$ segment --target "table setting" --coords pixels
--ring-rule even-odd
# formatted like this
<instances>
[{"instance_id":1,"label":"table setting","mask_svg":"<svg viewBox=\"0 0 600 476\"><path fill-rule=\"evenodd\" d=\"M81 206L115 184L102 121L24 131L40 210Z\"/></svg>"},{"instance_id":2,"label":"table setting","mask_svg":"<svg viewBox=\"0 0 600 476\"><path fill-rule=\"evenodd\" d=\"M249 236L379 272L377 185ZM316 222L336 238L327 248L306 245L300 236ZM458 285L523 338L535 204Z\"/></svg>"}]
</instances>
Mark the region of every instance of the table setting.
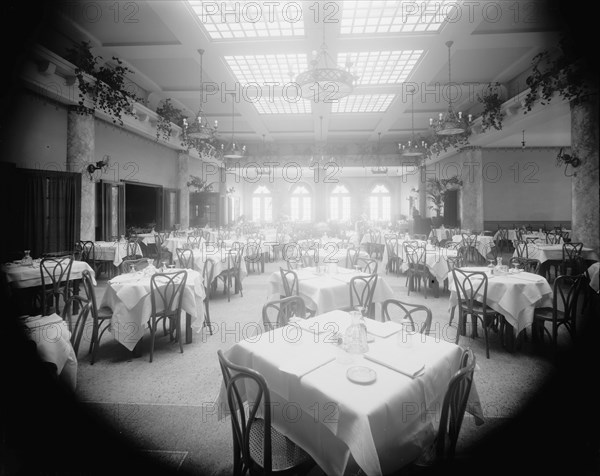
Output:
<instances>
[{"instance_id":1,"label":"table setting","mask_svg":"<svg viewBox=\"0 0 600 476\"><path fill-rule=\"evenodd\" d=\"M158 269L151 265L141 271L124 273L109 280L100 307L106 306L113 311L110 330L116 340L132 351L144 334L151 311L151 302L150 298L151 286L151 277L158 272L174 273L181 270L174 267ZM186 270L187 278L183 296L182 307L186 314L186 342L191 342L193 328L198 333L202 329L204 318L204 306L203 302L205 295L202 274L194 270Z\"/></svg>"},{"instance_id":2,"label":"table setting","mask_svg":"<svg viewBox=\"0 0 600 476\"><path fill-rule=\"evenodd\" d=\"M363 324L370 339L360 352L351 353L353 328L362 314L337 310L318 315L314 318L293 320L287 325L234 344L226 353L231 362L258 370L265 378L271 392L273 425L291 438L311 455L326 474L343 474L354 462L368 475L388 474L399 469L417 457L433 441L441 410L441 404L450 378L458 370L462 349L455 344L415 333L408 340L402 326L395 322L379 322L364 318ZM475 416L476 424L483 424L483 414L476 385L472 386L467 411ZM287 419L283 409L294 405L294 420ZM218 398L225 408L223 387ZM247 388L245 398L252 399L252 390Z\"/></svg>"}]
</instances>

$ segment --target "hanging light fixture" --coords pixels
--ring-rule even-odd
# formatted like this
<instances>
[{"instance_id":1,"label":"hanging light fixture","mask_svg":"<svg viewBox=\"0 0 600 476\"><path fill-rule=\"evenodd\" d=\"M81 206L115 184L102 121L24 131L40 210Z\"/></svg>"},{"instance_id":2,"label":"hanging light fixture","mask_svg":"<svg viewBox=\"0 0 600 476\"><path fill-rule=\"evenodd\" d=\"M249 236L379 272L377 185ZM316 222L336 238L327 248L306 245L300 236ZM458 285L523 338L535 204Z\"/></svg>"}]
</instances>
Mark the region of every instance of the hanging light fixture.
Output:
<instances>
[{"instance_id":1,"label":"hanging light fixture","mask_svg":"<svg viewBox=\"0 0 600 476\"><path fill-rule=\"evenodd\" d=\"M437 135L444 136L454 136L464 134L468 134L470 131L470 123L472 119L472 114L468 115L467 119L463 118L462 112L455 112L452 105L451 93L448 93L448 109L445 116L441 112L437 120L430 118L430 127L432 127ZM448 86L452 85L451 78L451 46L453 45L453 41L449 41L445 43L448 48L448 71L449 75Z\"/></svg>"},{"instance_id":2,"label":"hanging light fixture","mask_svg":"<svg viewBox=\"0 0 600 476\"><path fill-rule=\"evenodd\" d=\"M400 143L398 144L402 157L421 157L426 159L431 157L431 152L427 143L424 139L417 140L415 136L414 121L414 95L417 89L413 88L411 96L411 140L408 140L407 143Z\"/></svg>"},{"instance_id":3,"label":"hanging light fixture","mask_svg":"<svg viewBox=\"0 0 600 476\"><path fill-rule=\"evenodd\" d=\"M353 64L347 59L345 69L338 67L336 63L328 52L325 40L325 22L323 28L323 42L319 51L313 51L313 57L310 63L309 69L297 75L295 82L300 86L302 97L317 102L325 101L329 102L337 100L349 95L353 91L355 76L349 71Z\"/></svg>"},{"instance_id":4,"label":"hanging light fixture","mask_svg":"<svg viewBox=\"0 0 600 476\"><path fill-rule=\"evenodd\" d=\"M231 92L232 100L232 134L231 143L227 146L224 144L220 144L223 152L223 158L228 159L235 159L233 160L242 159L246 154L246 147L244 144L241 148L236 145L235 138L235 128L234 124L235 110L234 111L235 103L235 94Z\"/></svg>"},{"instance_id":5,"label":"hanging light fixture","mask_svg":"<svg viewBox=\"0 0 600 476\"><path fill-rule=\"evenodd\" d=\"M376 166L371 168L371 173L374 174L387 174L388 170L389 169L385 166L378 165ZM378 164L380 162L381 142L381 132L379 132L378 135L378 143L376 151L377 160Z\"/></svg>"},{"instance_id":6,"label":"hanging light fixture","mask_svg":"<svg viewBox=\"0 0 600 476\"><path fill-rule=\"evenodd\" d=\"M203 58L204 50L200 48L198 51L200 55L200 106L195 119L190 125L186 119L183 120L184 130L184 136L189 144L200 152L208 147L209 148L214 148L211 143L216 137L218 126L218 121L215 119L213 127L209 124L204 115L203 110Z\"/></svg>"}]
</instances>

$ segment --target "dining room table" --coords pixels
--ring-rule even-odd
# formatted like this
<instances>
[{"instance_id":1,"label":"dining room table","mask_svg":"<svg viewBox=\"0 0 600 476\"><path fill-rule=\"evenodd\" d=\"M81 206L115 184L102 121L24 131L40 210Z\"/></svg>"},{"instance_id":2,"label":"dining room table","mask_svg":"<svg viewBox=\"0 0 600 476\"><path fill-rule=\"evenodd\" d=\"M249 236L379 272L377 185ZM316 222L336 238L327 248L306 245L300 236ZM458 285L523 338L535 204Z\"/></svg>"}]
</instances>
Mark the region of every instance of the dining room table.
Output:
<instances>
[{"instance_id":1,"label":"dining room table","mask_svg":"<svg viewBox=\"0 0 600 476\"><path fill-rule=\"evenodd\" d=\"M117 276L107 281L107 286L101 302L100 307L109 307L112 311L110 330L115 339L132 352L144 335L151 312L151 278L153 274L162 271L151 265L141 271L126 273ZM197 271L188 269L182 302L182 308L186 316L185 328L186 332L185 343L192 343L194 330L198 334L203 327L205 314L204 300L205 293L202 274ZM167 268L164 272L178 272L180 268Z\"/></svg>"},{"instance_id":2,"label":"dining room table","mask_svg":"<svg viewBox=\"0 0 600 476\"><path fill-rule=\"evenodd\" d=\"M121 241L98 241L94 242L95 261L106 261L111 262L116 269L121 265L123 258L127 256L129 243L125 240ZM135 255L143 256L142 250L139 244L136 242L135 249Z\"/></svg>"},{"instance_id":3,"label":"dining room table","mask_svg":"<svg viewBox=\"0 0 600 476\"><path fill-rule=\"evenodd\" d=\"M202 244L199 248L192 249L193 263L193 269L201 273L203 272L205 261L210 260L213 264L213 276L215 278L224 271L228 269L228 267L231 262L228 258L231 248L224 247L220 247L216 244L207 242ZM242 280L248 275L248 272L245 260L242 259L240 263L240 274L239 279ZM176 254L173 258L176 266L181 266L179 258ZM207 286L212 283L206 283Z\"/></svg>"},{"instance_id":4,"label":"dining room table","mask_svg":"<svg viewBox=\"0 0 600 476\"><path fill-rule=\"evenodd\" d=\"M350 280L356 276L369 276L368 274L352 269L342 267L335 263L329 263L324 266L316 267L307 267L294 270L298 277L298 287L300 296L304 298L307 308L314 310L318 314L338 309L350 308ZM374 291L373 303L379 303L395 297L393 290L383 276L378 275L377 283ZM270 299L274 296L280 296L285 294L280 270L269 275L268 283L267 298Z\"/></svg>"},{"instance_id":5,"label":"dining room table","mask_svg":"<svg viewBox=\"0 0 600 476\"><path fill-rule=\"evenodd\" d=\"M347 260L348 256L348 249L342 247L342 239L331 237L326 237L315 240L300 240L296 243L291 243L287 244L285 253L287 257L300 257L300 250L308 250L308 262L311 267L317 264L330 264L334 263L346 268L352 268ZM358 258L365 259L370 259L369 253L363 249L354 248L358 253Z\"/></svg>"},{"instance_id":6,"label":"dining room table","mask_svg":"<svg viewBox=\"0 0 600 476\"><path fill-rule=\"evenodd\" d=\"M439 297L439 283L443 283L448 277L449 269L447 258L458 257L458 250L438 246L430 244L424 244L425 250L425 265L429 271L430 275L436 280L433 284L436 297ZM409 265L404 246L399 245L399 255L402 260L400 267L400 271L404 272L408 271ZM410 281L409 286L412 284Z\"/></svg>"},{"instance_id":7,"label":"dining room table","mask_svg":"<svg viewBox=\"0 0 600 476\"><path fill-rule=\"evenodd\" d=\"M514 351L516 340L521 332L532 325L535 309L541 307L552 307L553 289L544 276L510 268L506 273L500 274L496 268L486 267L460 267L464 272L477 271L486 273L488 281L487 298L486 304L495 311L502 315L508 327L506 334L506 346L509 350ZM448 286L450 293L449 302L450 310L458 304L458 298L453 278L450 275ZM483 289L479 289L477 297L483 301ZM475 336L475 329L473 329L473 336Z\"/></svg>"},{"instance_id":8,"label":"dining room table","mask_svg":"<svg viewBox=\"0 0 600 476\"><path fill-rule=\"evenodd\" d=\"M475 247L480 256L485 260L487 255L495 246L495 241L493 236L490 236L481 234L477 236L477 241ZM456 243L460 243L464 240L462 235L452 235L452 241Z\"/></svg>"},{"instance_id":9,"label":"dining room table","mask_svg":"<svg viewBox=\"0 0 600 476\"><path fill-rule=\"evenodd\" d=\"M371 476L390 474L412 462L433 443L439 424L443 400L450 380L459 368L463 349L459 346L441 339L420 334L405 334L400 324L392 321L382 322L366 319L369 340L367 353L351 354L339 343L338 336L344 334L351 321L349 313L337 310L320 314L311 319L295 319L287 325L237 342L226 351L225 355L232 363L256 370L265 378L271 397L272 426L308 452L325 474L337 475L362 473ZM478 426L485 422L476 383L478 372L476 368L466 411L472 414ZM220 419L228 415L226 392L223 383L217 399ZM255 386L246 385L242 400L252 401L255 396Z\"/></svg>"},{"instance_id":10,"label":"dining room table","mask_svg":"<svg viewBox=\"0 0 600 476\"><path fill-rule=\"evenodd\" d=\"M56 367L57 378L72 390L76 391L78 363L76 354L71 343L71 333L65 320L59 314L54 313L49 315L23 316L21 319L26 328L28 338L36 344L37 351L38 355L42 361L53 363Z\"/></svg>"},{"instance_id":11,"label":"dining room table","mask_svg":"<svg viewBox=\"0 0 600 476\"><path fill-rule=\"evenodd\" d=\"M600 285L599 281L600 267L600 262L595 262L588 267L587 271L589 278L589 285L596 293L600 293Z\"/></svg>"}]
</instances>

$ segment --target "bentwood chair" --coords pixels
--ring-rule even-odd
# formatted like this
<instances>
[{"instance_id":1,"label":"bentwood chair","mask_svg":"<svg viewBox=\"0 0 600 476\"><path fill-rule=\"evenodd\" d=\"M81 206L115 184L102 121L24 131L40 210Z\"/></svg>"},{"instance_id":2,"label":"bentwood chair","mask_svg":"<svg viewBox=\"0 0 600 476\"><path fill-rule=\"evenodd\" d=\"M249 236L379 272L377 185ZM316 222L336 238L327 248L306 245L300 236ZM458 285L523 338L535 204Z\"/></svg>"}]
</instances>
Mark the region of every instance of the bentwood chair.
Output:
<instances>
[{"instance_id":1,"label":"bentwood chair","mask_svg":"<svg viewBox=\"0 0 600 476\"><path fill-rule=\"evenodd\" d=\"M459 320L455 343L458 344L461 333L466 333L466 318L470 315L472 319L473 329L474 336L477 326L477 320L481 321L484 333L486 346L486 356L489 360L488 328L496 326L500 316L497 312L487 305L488 278L485 272L475 271L466 271L458 268L454 268L452 273L458 300Z\"/></svg>"},{"instance_id":2,"label":"bentwood chair","mask_svg":"<svg viewBox=\"0 0 600 476\"><path fill-rule=\"evenodd\" d=\"M233 440L233 476L241 476L247 474L305 474L316 464L307 453L271 425L271 412L273 408L271 401L270 392L265 379L260 373L252 369L234 364L227 359L221 349L217 351L223 378L223 384L226 392L231 421ZM256 389L256 394L248 398L246 392L248 388Z\"/></svg>"},{"instance_id":3,"label":"bentwood chair","mask_svg":"<svg viewBox=\"0 0 600 476\"><path fill-rule=\"evenodd\" d=\"M306 318L306 310L304 301L300 296L292 295L281 299L268 302L262 307L262 318L265 331L284 326L288 324L291 317Z\"/></svg>"},{"instance_id":4,"label":"bentwood chair","mask_svg":"<svg viewBox=\"0 0 600 476\"><path fill-rule=\"evenodd\" d=\"M577 275L583 273L583 266L582 253L583 243L572 242L568 243L563 243L562 250L562 260L560 264L560 274L564 275L568 274L573 275Z\"/></svg>"},{"instance_id":5,"label":"bentwood chair","mask_svg":"<svg viewBox=\"0 0 600 476\"><path fill-rule=\"evenodd\" d=\"M189 248L192 249L199 249L201 243L203 238L200 236L193 234L187 236L187 243Z\"/></svg>"},{"instance_id":6,"label":"bentwood chair","mask_svg":"<svg viewBox=\"0 0 600 476\"><path fill-rule=\"evenodd\" d=\"M360 253L359 249L354 248L348 248L346 252L346 260L345 267L353 270L357 263Z\"/></svg>"},{"instance_id":7,"label":"bentwood chair","mask_svg":"<svg viewBox=\"0 0 600 476\"><path fill-rule=\"evenodd\" d=\"M299 280L297 275L295 271L291 270L287 270L281 267L280 268L280 273L282 281L282 285L284 290L284 297L296 296L300 296L299 289ZM307 314L310 318L316 314L316 311L307 308L305 303L306 311Z\"/></svg>"},{"instance_id":8,"label":"bentwood chair","mask_svg":"<svg viewBox=\"0 0 600 476\"><path fill-rule=\"evenodd\" d=\"M239 291L242 298L243 296L241 278L241 267L243 248L239 248L235 250L233 249L226 254L226 268L215 278L223 282L224 292L227 296L228 302L230 302L231 290L232 284L234 287L234 292Z\"/></svg>"},{"instance_id":9,"label":"bentwood chair","mask_svg":"<svg viewBox=\"0 0 600 476\"><path fill-rule=\"evenodd\" d=\"M558 346L558 335L560 327L563 326L568 332L572 340L575 341L576 335L576 323L579 294L583 287L587 282L584 274L571 276L565 275L558 276L554 281L553 286L553 301L552 308L536 308L534 312L534 318L532 327L533 339L537 342L542 342L545 332L551 340L555 356ZM551 323L551 331L546 327L546 323Z\"/></svg>"},{"instance_id":10,"label":"bentwood chair","mask_svg":"<svg viewBox=\"0 0 600 476\"><path fill-rule=\"evenodd\" d=\"M509 262L510 266L513 267L516 263L518 269L521 269L527 272L535 274L540 274L540 269L541 265L540 261L536 259L532 259L517 257L512 257Z\"/></svg>"},{"instance_id":11,"label":"bentwood chair","mask_svg":"<svg viewBox=\"0 0 600 476\"><path fill-rule=\"evenodd\" d=\"M427 290L429 285L430 273L425 261L426 257L426 249L422 247L416 247L405 242L405 255L408 265L406 284L408 288L408 296L411 290L421 290L421 281L423 281L425 300L427 297Z\"/></svg>"},{"instance_id":12,"label":"bentwood chair","mask_svg":"<svg viewBox=\"0 0 600 476\"><path fill-rule=\"evenodd\" d=\"M245 248L246 252L244 258L248 272L248 273L256 271L260 274L264 271L264 256L262 252L262 246L261 242L256 240L250 239L247 243Z\"/></svg>"},{"instance_id":13,"label":"bentwood chair","mask_svg":"<svg viewBox=\"0 0 600 476\"><path fill-rule=\"evenodd\" d=\"M83 329L88 318L91 314L92 324L92 332L90 340L89 354L91 354L90 364L93 365L96 360L98 350L101 339L106 330L110 329L110 325L112 317L112 310L107 307L98 308L94 287L91 275L87 269L82 272L82 287L86 296L71 296L67 304L64 309L63 318L67 321L73 337L79 333L83 333ZM72 325L72 319L73 305L76 301L79 305L79 311L75 325ZM78 335L76 345L74 349L76 353L81 339L81 334Z\"/></svg>"},{"instance_id":14,"label":"bentwood chair","mask_svg":"<svg viewBox=\"0 0 600 476\"><path fill-rule=\"evenodd\" d=\"M514 243L515 250L517 255L517 257L524 258L529 258L528 243L524 241L518 240L517 239Z\"/></svg>"},{"instance_id":15,"label":"bentwood chair","mask_svg":"<svg viewBox=\"0 0 600 476\"><path fill-rule=\"evenodd\" d=\"M378 276L376 273L366 276L355 276L350 279L349 287L350 297L350 305L348 310L354 310L355 307L360 307L366 310L366 315L369 317L374 318L374 311L373 298L377 283Z\"/></svg>"},{"instance_id":16,"label":"bentwood chair","mask_svg":"<svg viewBox=\"0 0 600 476\"><path fill-rule=\"evenodd\" d=\"M40 263L41 289L41 307L43 316L51 313L50 308L56 313L60 315L60 298L62 297L64 304L68 301L72 293L70 276L73 260L73 254L54 258L47 257L42 259Z\"/></svg>"},{"instance_id":17,"label":"bentwood chair","mask_svg":"<svg viewBox=\"0 0 600 476\"><path fill-rule=\"evenodd\" d=\"M214 268L215 264L212 259L207 258L204 262L202 274L203 278L203 283L205 294L204 302L205 310L205 317L204 326L208 326L210 335L213 335L213 331L212 326L210 319L210 299L213 285L214 275Z\"/></svg>"},{"instance_id":18,"label":"bentwood chair","mask_svg":"<svg viewBox=\"0 0 600 476\"><path fill-rule=\"evenodd\" d=\"M152 275L150 283L151 291L151 314L148 323L151 335L150 354L149 362L153 362L154 347L158 322L165 320L169 321L170 339L174 340L173 333L175 333L175 339L179 341L180 352L183 353L183 340L181 334L181 323L182 303L187 277L187 271L180 271L173 273L157 273Z\"/></svg>"},{"instance_id":19,"label":"bentwood chair","mask_svg":"<svg viewBox=\"0 0 600 476\"><path fill-rule=\"evenodd\" d=\"M477 265L480 261L480 257L479 252L477 249L478 236L475 234L468 234L462 233L462 243L464 248L465 254L465 263L468 265Z\"/></svg>"},{"instance_id":20,"label":"bentwood chair","mask_svg":"<svg viewBox=\"0 0 600 476\"><path fill-rule=\"evenodd\" d=\"M456 446L467 406L469 396L473 381L476 362L476 358L471 349L465 349L462 355L459 369L451 378L445 393L441 412L440 421L434 443L426 449L415 463L416 466L421 466L442 469L442 465L446 465L454 459Z\"/></svg>"},{"instance_id":21,"label":"bentwood chair","mask_svg":"<svg viewBox=\"0 0 600 476\"><path fill-rule=\"evenodd\" d=\"M409 319L412 330L416 331L415 319L414 314L423 312L425 315L418 333L428 335L430 330L432 319L432 313L430 309L423 305L419 305L400 301L396 299L388 299L382 302L382 311L383 321L391 321L400 322L404 319Z\"/></svg>"},{"instance_id":22,"label":"bentwood chair","mask_svg":"<svg viewBox=\"0 0 600 476\"><path fill-rule=\"evenodd\" d=\"M176 253L179 264L180 267L184 269L193 269L194 265L194 259L193 250L188 248L189 249L176 248Z\"/></svg>"},{"instance_id":23,"label":"bentwood chair","mask_svg":"<svg viewBox=\"0 0 600 476\"><path fill-rule=\"evenodd\" d=\"M371 274L377 274L378 266L378 260L371 258L358 258L355 267L357 267L361 272Z\"/></svg>"},{"instance_id":24,"label":"bentwood chair","mask_svg":"<svg viewBox=\"0 0 600 476\"><path fill-rule=\"evenodd\" d=\"M124 259L119 267L121 275L123 273L125 273L141 271L148 267L150 263L149 262L149 258L139 258L137 259Z\"/></svg>"},{"instance_id":25,"label":"bentwood chair","mask_svg":"<svg viewBox=\"0 0 600 476\"><path fill-rule=\"evenodd\" d=\"M395 237L390 238L386 238L386 248L388 257L385 270L386 270L386 273L391 272L397 275L400 273L400 269L402 262L399 252L399 240Z\"/></svg>"}]
</instances>

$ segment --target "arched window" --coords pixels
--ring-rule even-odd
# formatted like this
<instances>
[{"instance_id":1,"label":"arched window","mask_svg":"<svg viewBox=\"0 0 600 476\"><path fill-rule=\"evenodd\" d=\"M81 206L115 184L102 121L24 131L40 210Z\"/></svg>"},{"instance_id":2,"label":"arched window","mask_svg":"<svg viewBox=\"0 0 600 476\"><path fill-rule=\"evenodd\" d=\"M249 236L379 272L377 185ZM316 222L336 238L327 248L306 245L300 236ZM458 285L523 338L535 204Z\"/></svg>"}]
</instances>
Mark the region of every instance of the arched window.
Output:
<instances>
[{"instance_id":1,"label":"arched window","mask_svg":"<svg viewBox=\"0 0 600 476\"><path fill-rule=\"evenodd\" d=\"M291 197L291 219L301 221L310 221L312 218L312 208L311 195L308 189L304 186L300 185L293 190Z\"/></svg>"},{"instance_id":2,"label":"arched window","mask_svg":"<svg viewBox=\"0 0 600 476\"><path fill-rule=\"evenodd\" d=\"M271 193L266 186L259 186L254 192L252 198L252 220L259 222L272 222L272 200Z\"/></svg>"},{"instance_id":3,"label":"arched window","mask_svg":"<svg viewBox=\"0 0 600 476\"><path fill-rule=\"evenodd\" d=\"M351 197L347 188L342 185L337 185L332 191L330 199L330 219L340 221L349 221L351 216Z\"/></svg>"},{"instance_id":4,"label":"arched window","mask_svg":"<svg viewBox=\"0 0 600 476\"><path fill-rule=\"evenodd\" d=\"M370 220L375 221L391 221L391 197L388 189L385 185L379 184L372 189L369 199L369 210Z\"/></svg>"}]
</instances>

